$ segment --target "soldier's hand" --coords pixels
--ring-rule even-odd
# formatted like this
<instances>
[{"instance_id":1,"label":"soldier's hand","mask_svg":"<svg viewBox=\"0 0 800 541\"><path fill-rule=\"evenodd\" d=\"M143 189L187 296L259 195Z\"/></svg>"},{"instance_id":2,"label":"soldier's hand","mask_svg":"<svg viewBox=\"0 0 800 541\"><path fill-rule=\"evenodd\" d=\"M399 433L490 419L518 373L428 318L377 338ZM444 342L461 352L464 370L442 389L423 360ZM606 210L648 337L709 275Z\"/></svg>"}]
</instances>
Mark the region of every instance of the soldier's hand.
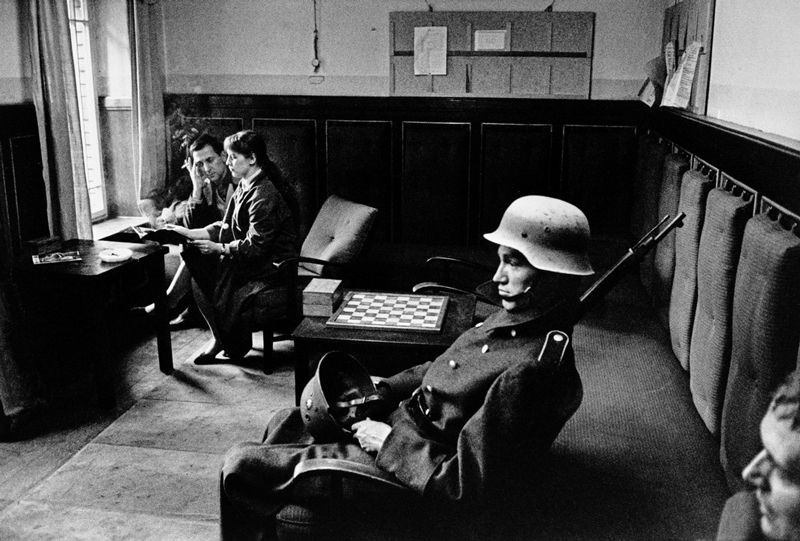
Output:
<instances>
[{"instance_id":1,"label":"soldier's hand","mask_svg":"<svg viewBox=\"0 0 800 541\"><path fill-rule=\"evenodd\" d=\"M375 421L368 418L363 421L357 422L352 425L354 436L364 450L370 453L376 453L380 451L386 438L391 430L390 426L384 423Z\"/></svg>"}]
</instances>

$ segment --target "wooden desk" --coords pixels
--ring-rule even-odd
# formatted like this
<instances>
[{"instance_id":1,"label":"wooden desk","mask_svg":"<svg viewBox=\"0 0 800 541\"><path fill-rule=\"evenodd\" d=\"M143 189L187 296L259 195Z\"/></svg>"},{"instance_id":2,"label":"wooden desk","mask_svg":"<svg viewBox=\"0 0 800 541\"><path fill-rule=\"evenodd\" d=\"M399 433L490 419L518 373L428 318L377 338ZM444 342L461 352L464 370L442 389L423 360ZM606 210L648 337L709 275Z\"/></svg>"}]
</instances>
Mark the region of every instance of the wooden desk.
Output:
<instances>
[{"instance_id":1,"label":"wooden desk","mask_svg":"<svg viewBox=\"0 0 800 541\"><path fill-rule=\"evenodd\" d=\"M145 293L147 302L155 302L154 319L160 370L167 375L173 372L173 366L164 269L164 253L168 250L157 243L141 244L73 239L64 242L48 251L80 251L82 261L34 265L29 255L20 261L17 269L35 304L32 308L44 319L51 313L71 316L84 323L91 352L90 356L97 381L98 395L102 405L110 407L116 402L104 359L110 348L110 309L129 306L135 298L134 291ZM134 253L129 260L112 263L102 261L98 255L103 249L128 248Z\"/></svg>"},{"instance_id":2,"label":"wooden desk","mask_svg":"<svg viewBox=\"0 0 800 541\"><path fill-rule=\"evenodd\" d=\"M403 369L432 360L442 353L465 331L472 325L476 301L473 295L451 296L441 332L437 333L340 328L326 326L327 317L305 317L292 333L295 346L295 402L297 406L304 387L322 355L330 350L343 350L357 357L373 375L386 376L392 375Z\"/></svg>"}]
</instances>

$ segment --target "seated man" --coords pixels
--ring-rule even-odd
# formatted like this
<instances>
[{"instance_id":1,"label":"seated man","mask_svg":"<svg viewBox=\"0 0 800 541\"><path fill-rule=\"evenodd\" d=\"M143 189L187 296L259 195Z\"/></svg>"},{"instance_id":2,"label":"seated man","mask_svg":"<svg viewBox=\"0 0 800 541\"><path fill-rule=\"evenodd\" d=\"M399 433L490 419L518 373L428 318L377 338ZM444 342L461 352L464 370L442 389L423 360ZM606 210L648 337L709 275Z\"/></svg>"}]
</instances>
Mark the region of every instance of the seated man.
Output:
<instances>
[{"instance_id":1,"label":"seated man","mask_svg":"<svg viewBox=\"0 0 800 541\"><path fill-rule=\"evenodd\" d=\"M164 205L164 201L156 195L139 202L140 210L156 228L166 224L179 225L190 229L204 227L222 219L235 188L230 171L226 165L227 156L221 142L209 134L205 133L200 135L188 146L184 166L188 170L191 183L183 182L181 178L168 192L166 199L168 205ZM182 261L167 291L169 309L173 312L183 309L171 322L174 328L185 324L189 308L184 308L191 300L191 278ZM155 307L152 305L147 307L148 312Z\"/></svg>"},{"instance_id":2,"label":"seated man","mask_svg":"<svg viewBox=\"0 0 800 541\"><path fill-rule=\"evenodd\" d=\"M743 471L741 476L753 489L735 494L727 501L721 517L717 538L721 541L738 540L757 540L768 539L778 541L800 540L800 371L794 371L778 389L760 425L761 440L764 447Z\"/></svg>"},{"instance_id":3,"label":"seated man","mask_svg":"<svg viewBox=\"0 0 800 541\"><path fill-rule=\"evenodd\" d=\"M536 464L535 455L546 450L582 400L582 387L570 346L557 370L539 372L523 386L502 376L537 358L547 332L556 329L570 333L574 322L565 317L565 301L576 300L581 276L593 273L587 254L589 227L583 212L569 203L546 197L526 196L510 204L497 230L483 236L498 246L499 265L493 278L504 306L482 323L464 333L438 358L381 381L377 386L391 401L393 411L384 419L367 419L353 424L353 436L334 443L316 442L304 428L298 407L278 412L269 423L263 443L243 443L228 451L221 473L221 523L223 539L247 539L292 498L290 482L295 466L305 459L319 457L343 459L382 469L432 504L482 510L487 502L509 501L508 489ZM531 412L538 404L547 404L537 412Z\"/></svg>"}]
</instances>

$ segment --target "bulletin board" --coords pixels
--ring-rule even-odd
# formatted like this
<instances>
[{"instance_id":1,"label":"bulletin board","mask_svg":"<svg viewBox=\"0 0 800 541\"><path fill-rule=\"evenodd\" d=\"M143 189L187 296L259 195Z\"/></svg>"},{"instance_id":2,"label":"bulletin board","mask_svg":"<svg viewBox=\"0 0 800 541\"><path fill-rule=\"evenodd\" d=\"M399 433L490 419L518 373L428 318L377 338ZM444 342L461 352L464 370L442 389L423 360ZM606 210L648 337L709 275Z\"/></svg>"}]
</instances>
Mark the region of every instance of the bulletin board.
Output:
<instances>
[{"instance_id":1,"label":"bulletin board","mask_svg":"<svg viewBox=\"0 0 800 541\"><path fill-rule=\"evenodd\" d=\"M390 12L390 93L399 96L534 97L571 98L590 98L595 14L591 12L507 12L482 11L478 12ZM444 50L440 50L442 34L446 35Z\"/></svg>"},{"instance_id":2,"label":"bulletin board","mask_svg":"<svg viewBox=\"0 0 800 541\"><path fill-rule=\"evenodd\" d=\"M695 41L699 42L702 47L698 58L689 105L689 110L698 114L705 114L709 79L710 63L710 54L712 41L715 0L684 0L674 4L665 10L664 22L662 38L662 54L667 44L671 42L675 45L676 57L679 59L688 46Z\"/></svg>"}]
</instances>

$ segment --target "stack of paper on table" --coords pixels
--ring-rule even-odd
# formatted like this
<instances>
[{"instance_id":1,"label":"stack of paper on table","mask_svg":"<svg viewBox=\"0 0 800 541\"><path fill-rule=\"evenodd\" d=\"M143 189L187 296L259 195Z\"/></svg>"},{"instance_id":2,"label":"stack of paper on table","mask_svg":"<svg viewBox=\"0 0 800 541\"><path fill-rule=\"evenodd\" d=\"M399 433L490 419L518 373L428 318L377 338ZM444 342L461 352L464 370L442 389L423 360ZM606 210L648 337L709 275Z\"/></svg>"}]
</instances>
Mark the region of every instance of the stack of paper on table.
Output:
<instances>
[{"instance_id":1,"label":"stack of paper on table","mask_svg":"<svg viewBox=\"0 0 800 541\"><path fill-rule=\"evenodd\" d=\"M342 296L342 280L319 278L315 278L310 281L303 292L303 315L315 317L326 316L331 316L341 300Z\"/></svg>"}]
</instances>

